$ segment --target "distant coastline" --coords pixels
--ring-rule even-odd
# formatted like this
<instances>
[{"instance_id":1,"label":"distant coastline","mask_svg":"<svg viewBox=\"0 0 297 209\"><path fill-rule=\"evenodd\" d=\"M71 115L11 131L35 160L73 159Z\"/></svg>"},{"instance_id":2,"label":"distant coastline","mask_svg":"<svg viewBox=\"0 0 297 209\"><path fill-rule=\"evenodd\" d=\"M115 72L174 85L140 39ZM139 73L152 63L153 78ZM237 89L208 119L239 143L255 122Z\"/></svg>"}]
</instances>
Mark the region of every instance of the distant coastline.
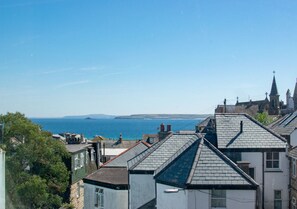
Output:
<instances>
[{"instance_id":1,"label":"distant coastline","mask_svg":"<svg viewBox=\"0 0 297 209\"><path fill-rule=\"evenodd\" d=\"M89 114L87 115L68 116L64 116L63 119L88 119L86 120L95 119L181 119L185 120L190 119L200 119L205 118L209 116L211 116L211 114L136 114L120 116L111 115L99 114Z\"/></svg>"},{"instance_id":2,"label":"distant coastline","mask_svg":"<svg viewBox=\"0 0 297 209\"><path fill-rule=\"evenodd\" d=\"M114 118L116 119L184 119L198 119L205 118L211 116L211 114L132 114L134 115L122 116L118 116Z\"/></svg>"}]
</instances>

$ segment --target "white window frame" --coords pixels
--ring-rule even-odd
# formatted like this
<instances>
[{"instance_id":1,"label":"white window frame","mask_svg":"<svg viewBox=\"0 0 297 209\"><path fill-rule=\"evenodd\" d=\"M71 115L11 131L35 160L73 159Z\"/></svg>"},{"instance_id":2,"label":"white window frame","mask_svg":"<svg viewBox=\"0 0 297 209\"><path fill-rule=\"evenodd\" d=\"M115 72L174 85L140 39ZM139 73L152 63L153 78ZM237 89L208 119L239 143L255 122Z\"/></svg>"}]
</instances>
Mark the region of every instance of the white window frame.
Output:
<instances>
[{"instance_id":1,"label":"white window frame","mask_svg":"<svg viewBox=\"0 0 297 209\"><path fill-rule=\"evenodd\" d=\"M79 156L80 155L76 154L74 156L74 170L76 170L80 168L80 161Z\"/></svg>"},{"instance_id":2,"label":"white window frame","mask_svg":"<svg viewBox=\"0 0 297 209\"><path fill-rule=\"evenodd\" d=\"M292 158L292 176L295 177L296 177L296 159Z\"/></svg>"},{"instance_id":3,"label":"white window frame","mask_svg":"<svg viewBox=\"0 0 297 209\"><path fill-rule=\"evenodd\" d=\"M95 188L95 205L94 203L95 208L102 209L104 209L104 190L101 188Z\"/></svg>"},{"instance_id":4,"label":"white window frame","mask_svg":"<svg viewBox=\"0 0 297 209\"><path fill-rule=\"evenodd\" d=\"M274 190L274 209L282 209L282 190ZM280 203L280 208L277 208L276 206L276 202L280 202L281 204ZM276 192L280 192L280 198L277 198L276 196Z\"/></svg>"},{"instance_id":5,"label":"white window frame","mask_svg":"<svg viewBox=\"0 0 297 209\"><path fill-rule=\"evenodd\" d=\"M84 152L81 152L80 155L80 168L83 167L84 167L85 163L85 159Z\"/></svg>"},{"instance_id":6,"label":"white window frame","mask_svg":"<svg viewBox=\"0 0 297 209\"><path fill-rule=\"evenodd\" d=\"M227 203L226 200L227 193L226 190L211 190L211 208L226 208Z\"/></svg>"},{"instance_id":7,"label":"white window frame","mask_svg":"<svg viewBox=\"0 0 297 209\"><path fill-rule=\"evenodd\" d=\"M265 155L265 168L269 170L279 170L280 168L280 152L266 152ZM278 166L274 166L275 161L276 162L278 162ZM268 162L271 162L271 167L269 166L268 168ZM275 156L275 154L278 154L278 160ZM268 158L268 155L271 154L271 158Z\"/></svg>"}]
</instances>

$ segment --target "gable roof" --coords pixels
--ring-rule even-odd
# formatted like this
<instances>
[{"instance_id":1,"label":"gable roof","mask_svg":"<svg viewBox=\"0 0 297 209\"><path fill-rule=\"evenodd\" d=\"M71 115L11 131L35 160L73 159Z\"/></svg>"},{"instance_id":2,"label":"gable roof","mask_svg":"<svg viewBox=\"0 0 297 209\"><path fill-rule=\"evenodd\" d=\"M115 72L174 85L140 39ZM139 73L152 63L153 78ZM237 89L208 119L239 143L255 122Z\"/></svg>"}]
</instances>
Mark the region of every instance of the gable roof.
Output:
<instances>
[{"instance_id":1,"label":"gable roof","mask_svg":"<svg viewBox=\"0 0 297 209\"><path fill-rule=\"evenodd\" d=\"M243 150L252 149L286 149L286 144L285 140L280 136L258 122L256 120L245 114L215 114L216 122L217 143L219 149L245 149ZM242 132L241 129L241 121L242 123Z\"/></svg>"},{"instance_id":2,"label":"gable roof","mask_svg":"<svg viewBox=\"0 0 297 209\"><path fill-rule=\"evenodd\" d=\"M128 162L128 169L131 171L149 171L153 173L161 166L165 163L167 164L175 158L179 154L188 147L195 141L198 139L198 135L194 134L172 134L168 136L168 137L157 143L147 150L129 161Z\"/></svg>"},{"instance_id":3,"label":"gable roof","mask_svg":"<svg viewBox=\"0 0 297 209\"><path fill-rule=\"evenodd\" d=\"M123 152L114 158L113 158L105 163L103 166L110 167L127 167L127 161L138 155L150 147L149 146L147 143L140 141L133 146Z\"/></svg>"},{"instance_id":4,"label":"gable roof","mask_svg":"<svg viewBox=\"0 0 297 209\"><path fill-rule=\"evenodd\" d=\"M156 181L160 183L166 184L183 188L196 189L209 189L213 188L236 189L257 189L258 184L235 164L210 143L205 139L201 138L196 141L186 150L174 160L164 169L160 173L155 176Z\"/></svg>"},{"instance_id":5,"label":"gable roof","mask_svg":"<svg viewBox=\"0 0 297 209\"><path fill-rule=\"evenodd\" d=\"M280 119L275 123L270 126L272 130L273 130L277 133L283 136L289 136L297 127L297 111L294 112L286 115Z\"/></svg>"}]
</instances>

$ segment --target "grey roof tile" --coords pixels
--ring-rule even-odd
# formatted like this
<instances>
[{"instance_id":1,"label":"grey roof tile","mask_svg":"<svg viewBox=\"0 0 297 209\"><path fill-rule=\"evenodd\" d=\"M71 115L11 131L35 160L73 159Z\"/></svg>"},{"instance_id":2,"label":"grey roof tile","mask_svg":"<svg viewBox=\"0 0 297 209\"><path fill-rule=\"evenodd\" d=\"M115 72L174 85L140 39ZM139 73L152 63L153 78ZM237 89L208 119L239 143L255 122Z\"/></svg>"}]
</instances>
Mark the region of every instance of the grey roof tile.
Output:
<instances>
[{"instance_id":1,"label":"grey roof tile","mask_svg":"<svg viewBox=\"0 0 297 209\"><path fill-rule=\"evenodd\" d=\"M104 164L104 166L113 167L127 167L127 161L128 161L134 157L138 155L148 149L148 145L142 142L138 142L138 143L128 149L122 153Z\"/></svg>"},{"instance_id":2,"label":"grey roof tile","mask_svg":"<svg viewBox=\"0 0 297 209\"><path fill-rule=\"evenodd\" d=\"M216 127L218 148L242 148L246 149L251 148L286 148L286 143L283 138L266 127L265 127L259 123L254 119L244 114L215 114L216 122ZM240 126L241 120L243 125L242 131L240 130Z\"/></svg>"},{"instance_id":3,"label":"grey roof tile","mask_svg":"<svg viewBox=\"0 0 297 209\"><path fill-rule=\"evenodd\" d=\"M138 170L151 171L155 171L161 166L165 163L166 164L170 163L176 156L182 152L178 150L182 150L184 149L198 139L198 136L195 134L173 134L165 139L157 143L153 146L144 152L132 159L128 162L128 166L129 170Z\"/></svg>"},{"instance_id":4,"label":"grey roof tile","mask_svg":"<svg viewBox=\"0 0 297 209\"><path fill-rule=\"evenodd\" d=\"M170 185L175 185L179 186L183 188L189 186L201 187L205 186L227 186L232 185L252 187L256 188L258 186L257 183L246 174L235 164L223 154L209 142L205 139L200 138L200 139L196 141L174 160L165 168L161 172L155 176L157 182L167 183Z\"/></svg>"},{"instance_id":5,"label":"grey roof tile","mask_svg":"<svg viewBox=\"0 0 297 209\"><path fill-rule=\"evenodd\" d=\"M297 127L297 111L294 112L286 115L270 126L272 130L273 130L277 133L283 136L289 136Z\"/></svg>"}]
</instances>

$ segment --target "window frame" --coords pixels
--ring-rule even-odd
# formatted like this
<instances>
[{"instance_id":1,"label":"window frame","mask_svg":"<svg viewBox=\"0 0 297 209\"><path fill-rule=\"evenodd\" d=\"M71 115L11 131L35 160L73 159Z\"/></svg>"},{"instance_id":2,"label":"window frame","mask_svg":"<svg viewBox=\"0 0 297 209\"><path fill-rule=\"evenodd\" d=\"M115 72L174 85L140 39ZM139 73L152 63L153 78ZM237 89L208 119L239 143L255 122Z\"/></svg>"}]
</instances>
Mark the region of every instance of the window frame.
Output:
<instances>
[{"instance_id":1,"label":"window frame","mask_svg":"<svg viewBox=\"0 0 297 209\"><path fill-rule=\"evenodd\" d=\"M94 207L100 209L104 209L104 190L101 188L95 188L95 198Z\"/></svg>"},{"instance_id":2,"label":"window frame","mask_svg":"<svg viewBox=\"0 0 297 209\"><path fill-rule=\"evenodd\" d=\"M282 209L282 190L274 190L274 209ZM280 192L280 199L278 196L277 198L276 192ZM278 202L280 202L280 207L277 207L276 204Z\"/></svg>"},{"instance_id":3,"label":"window frame","mask_svg":"<svg viewBox=\"0 0 297 209\"><path fill-rule=\"evenodd\" d=\"M265 168L269 170L279 170L281 168L280 163L280 152L275 152L271 151L273 152L266 152L265 157ZM277 163L277 166L274 165ZM276 159L276 155L277 153L277 157ZM271 157L268 156L270 155Z\"/></svg>"},{"instance_id":4,"label":"window frame","mask_svg":"<svg viewBox=\"0 0 297 209\"><path fill-rule=\"evenodd\" d=\"M74 170L76 170L80 168L80 159L78 154L75 154L74 157Z\"/></svg>"},{"instance_id":5,"label":"window frame","mask_svg":"<svg viewBox=\"0 0 297 209\"><path fill-rule=\"evenodd\" d=\"M226 208L227 202L227 197L226 199L227 194L226 190L218 190L212 189L210 195L211 193L211 208Z\"/></svg>"}]
</instances>

